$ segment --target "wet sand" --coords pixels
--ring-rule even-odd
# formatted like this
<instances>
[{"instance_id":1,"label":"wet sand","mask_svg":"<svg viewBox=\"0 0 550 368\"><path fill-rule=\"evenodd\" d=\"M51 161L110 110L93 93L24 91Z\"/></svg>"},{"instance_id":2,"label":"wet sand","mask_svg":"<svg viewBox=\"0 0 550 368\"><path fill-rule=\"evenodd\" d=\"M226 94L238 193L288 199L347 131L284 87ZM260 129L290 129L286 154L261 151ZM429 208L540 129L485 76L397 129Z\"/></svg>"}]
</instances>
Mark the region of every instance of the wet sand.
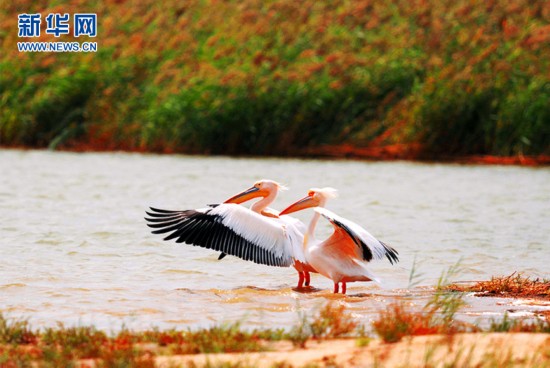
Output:
<instances>
[{"instance_id":1,"label":"wet sand","mask_svg":"<svg viewBox=\"0 0 550 368\"><path fill-rule=\"evenodd\" d=\"M290 342L280 342L270 345L272 351L256 353L237 353L161 356L155 359L159 367L189 366L210 364L214 366L230 363L239 363L243 366L270 367L284 363L297 367L302 367L307 365L353 367L409 367L442 366L476 367L492 366L550 367L550 334L506 333L470 333L468 334L420 336L406 338L397 343L388 344L376 339L369 342L367 346L359 347L356 339L337 339L318 342L309 341L306 349L294 348Z\"/></svg>"}]
</instances>

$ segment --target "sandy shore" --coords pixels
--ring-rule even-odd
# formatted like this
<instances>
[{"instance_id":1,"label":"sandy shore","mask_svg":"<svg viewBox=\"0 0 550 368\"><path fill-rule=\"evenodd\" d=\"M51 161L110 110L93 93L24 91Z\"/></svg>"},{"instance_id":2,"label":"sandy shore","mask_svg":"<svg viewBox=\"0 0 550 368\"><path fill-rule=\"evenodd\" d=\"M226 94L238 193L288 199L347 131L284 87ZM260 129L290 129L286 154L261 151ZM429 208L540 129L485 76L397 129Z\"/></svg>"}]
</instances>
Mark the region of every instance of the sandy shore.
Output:
<instances>
[{"instance_id":1,"label":"sandy shore","mask_svg":"<svg viewBox=\"0 0 550 368\"><path fill-rule=\"evenodd\" d=\"M237 353L166 356L160 356L155 359L159 367L190 366L194 364L200 366L209 363L215 366L226 363L240 363L245 366L262 367L271 367L277 364L287 367L319 366L364 367L423 367L427 366L488 367L513 366L528 367L550 367L550 334L509 333L470 333L451 336L434 335L406 338L396 344L386 344L376 339L371 340L367 346L360 347L355 339L338 339L319 342L309 341L306 349L295 349L290 342L279 342L269 346L273 351L257 353Z\"/></svg>"}]
</instances>

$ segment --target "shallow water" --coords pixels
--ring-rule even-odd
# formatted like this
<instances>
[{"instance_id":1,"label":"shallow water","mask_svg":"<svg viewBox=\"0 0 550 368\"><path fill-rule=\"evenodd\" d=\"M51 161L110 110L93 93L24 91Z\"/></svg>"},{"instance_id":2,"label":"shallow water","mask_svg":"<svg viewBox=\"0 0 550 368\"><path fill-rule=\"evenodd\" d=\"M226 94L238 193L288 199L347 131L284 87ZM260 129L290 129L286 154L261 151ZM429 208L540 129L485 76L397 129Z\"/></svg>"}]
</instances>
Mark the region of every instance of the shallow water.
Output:
<instances>
[{"instance_id":1,"label":"shallow water","mask_svg":"<svg viewBox=\"0 0 550 368\"><path fill-rule=\"evenodd\" d=\"M335 300L348 306L357 318L365 322L372 320L379 309L398 298L415 307L421 307L432 293L431 288L443 272L460 260L460 271L453 280L479 280L520 271L533 276L550 278L550 168L536 168L408 163L274 159L246 159L115 153L80 154L39 151L0 150L0 311L9 316L28 318L34 327L53 326L58 321L68 325L95 325L100 328L115 329L125 326L133 329L207 326L221 322L243 321L246 325L264 327L287 327L295 324L301 311L311 314L328 300ZM371 269L384 283L354 283L348 285L348 296L333 296L331 281L314 275L311 283L319 290L309 293L293 292L297 277L293 269L265 267L230 257L217 262L217 253L206 249L162 241L161 237L151 234L143 218L148 205L171 209L190 209L222 201L262 178L271 178L287 185L292 189L281 194L272 207L280 209L304 195L309 187L331 186L340 189L340 197L327 205L331 210L364 226L374 235L395 247L400 253L401 262L394 266L384 261L371 262ZM499 315L505 310L524 311L540 309L508 300L468 296L460 318L470 320ZM319 238L330 234L330 226L320 221ZM416 256L414 287L410 287L410 274ZM311 211L296 214L305 222L309 221Z\"/></svg>"}]
</instances>

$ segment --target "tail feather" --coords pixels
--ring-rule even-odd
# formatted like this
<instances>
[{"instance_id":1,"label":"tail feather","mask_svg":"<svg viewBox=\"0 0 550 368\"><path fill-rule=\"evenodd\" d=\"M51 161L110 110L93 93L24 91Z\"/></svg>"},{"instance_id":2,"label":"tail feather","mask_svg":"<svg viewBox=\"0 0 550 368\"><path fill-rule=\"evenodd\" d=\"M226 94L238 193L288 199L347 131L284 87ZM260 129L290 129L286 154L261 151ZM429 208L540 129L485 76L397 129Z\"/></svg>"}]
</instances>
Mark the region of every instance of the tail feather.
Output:
<instances>
[{"instance_id":1,"label":"tail feather","mask_svg":"<svg viewBox=\"0 0 550 368\"><path fill-rule=\"evenodd\" d=\"M375 282L380 284L381 282L381 280L376 276L367 268L365 263L359 260L354 259L353 261L362 268L362 273L363 275L368 277L371 280Z\"/></svg>"}]
</instances>

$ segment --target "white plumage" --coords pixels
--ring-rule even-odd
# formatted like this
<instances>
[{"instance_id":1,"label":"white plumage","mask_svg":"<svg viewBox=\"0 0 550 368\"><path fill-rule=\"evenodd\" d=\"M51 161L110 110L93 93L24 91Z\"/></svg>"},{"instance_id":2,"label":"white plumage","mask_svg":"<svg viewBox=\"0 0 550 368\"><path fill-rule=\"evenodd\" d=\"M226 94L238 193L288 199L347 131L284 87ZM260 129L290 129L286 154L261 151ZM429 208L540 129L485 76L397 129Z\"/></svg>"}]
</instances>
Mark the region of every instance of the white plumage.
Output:
<instances>
[{"instance_id":1,"label":"white plumage","mask_svg":"<svg viewBox=\"0 0 550 368\"><path fill-rule=\"evenodd\" d=\"M336 230L338 228L348 229L348 234L357 246L358 255L364 259L369 260L374 259L378 260L386 258L392 263L397 260L397 257L392 253L387 245L377 239L361 226L352 221L339 216L326 208L316 207L314 210L332 223ZM366 245L367 250L373 255L369 257L364 254L364 248L362 244Z\"/></svg>"},{"instance_id":2,"label":"white plumage","mask_svg":"<svg viewBox=\"0 0 550 368\"><path fill-rule=\"evenodd\" d=\"M309 191L307 196L297 201L281 212L282 215L309 208L314 207L315 212L304 237L305 259L315 270L333 281L335 294L339 291L339 283L342 283L342 293L346 293L346 283L357 281L379 281L367 268L366 264L373 259L381 259L385 257L393 264L398 261L398 254L396 250L375 238L358 224L343 218L324 208L323 208L328 198L336 197L336 191L331 188L320 189L314 188ZM321 215L331 222L334 228L333 234L324 241L317 241L314 237L316 225Z\"/></svg>"},{"instance_id":3,"label":"white plumage","mask_svg":"<svg viewBox=\"0 0 550 368\"><path fill-rule=\"evenodd\" d=\"M287 188L271 180L262 180L257 182L250 188L230 198L221 204L193 210L174 211L151 208L146 219L150 227L156 229L152 233L159 234L169 233L163 240L175 239L179 243L185 243L216 250L221 252L219 259L228 254L247 260L266 265L287 267L298 262L305 263L305 256L302 248L305 225L298 220L288 216L278 218L278 212L267 207L275 198L278 191ZM259 201L253 204L250 210L238 204L257 197L263 198Z\"/></svg>"},{"instance_id":4,"label":"white plumage","mask_svg":"<svg viewBox=\"0 0 550 368\"><path fill-rule=\"evenodd\" d=\"M213 216L220 216L224 225L253 244L264 249L278 257L288 260L294 257L301 261L306 262L300 245L303 243L303 233L300 233L295 223L300 221L287 217L283 218L267 217L246 209L238 204L222 204L211 210L209 214ZM301 254L293 254L297 244Z\"/></svg>"}]
</instances>

